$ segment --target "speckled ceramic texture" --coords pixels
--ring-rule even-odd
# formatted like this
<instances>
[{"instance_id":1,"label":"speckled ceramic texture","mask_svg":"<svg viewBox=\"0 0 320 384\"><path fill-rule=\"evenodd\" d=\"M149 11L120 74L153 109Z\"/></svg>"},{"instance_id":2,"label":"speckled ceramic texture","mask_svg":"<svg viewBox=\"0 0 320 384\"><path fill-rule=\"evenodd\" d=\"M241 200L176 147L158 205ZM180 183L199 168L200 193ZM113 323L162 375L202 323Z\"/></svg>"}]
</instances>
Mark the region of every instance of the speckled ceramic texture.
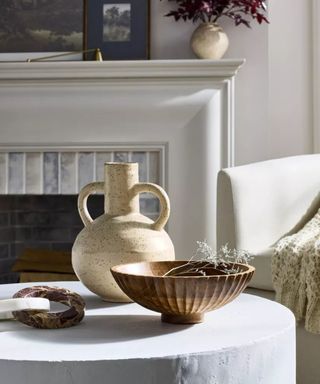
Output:
<instances>
[{"instance_id":1,"label":"speckled ceramic texture","mask_svg":"<svg viewBox=\"0 0 320 384\"><path fill-rule=\"evenodd\" d=\"M84 285L91 291L107 301L118 302L127 302L131 301L118 286L111 275L110 268L115 265L141 261L151 261L174 260L174 247L167 233L163 229L170 215L170 203L166 192L160 187L151 183L139 183L138 176L138 163L105 163L105 182L97 182L89 184L81 190L78 200L78 209L85 226L76 239L72 251L72 262L75 272ZM155 222L139 213L139 195L142 191L155 194L160 200L161 210L159 218ZM105 214L93 221L87 209L87 199L89 195L102 191L105 195Z\"/></svg>"}]
</instances>

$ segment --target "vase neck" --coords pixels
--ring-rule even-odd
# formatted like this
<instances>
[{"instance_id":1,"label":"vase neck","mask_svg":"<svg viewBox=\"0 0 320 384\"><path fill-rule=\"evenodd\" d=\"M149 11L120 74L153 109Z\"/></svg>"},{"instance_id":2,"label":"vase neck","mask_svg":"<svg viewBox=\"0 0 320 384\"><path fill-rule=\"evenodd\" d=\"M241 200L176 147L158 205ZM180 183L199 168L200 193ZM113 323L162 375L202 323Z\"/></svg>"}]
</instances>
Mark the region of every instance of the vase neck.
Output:
<instances>
[{"instance_id":1,"label":"vase neck","mask_svg":"<svg viewBox=\"0 0 320 384\"><path fill-rule=\"evenodd\" d=\"M139 196L132 197L130 191L130 190L135 184L139 182L138 171L138 163L105 163L105 213L116 216L119 215L123 215L131 213L139 213Z\"/></svg>"}]
</instances>

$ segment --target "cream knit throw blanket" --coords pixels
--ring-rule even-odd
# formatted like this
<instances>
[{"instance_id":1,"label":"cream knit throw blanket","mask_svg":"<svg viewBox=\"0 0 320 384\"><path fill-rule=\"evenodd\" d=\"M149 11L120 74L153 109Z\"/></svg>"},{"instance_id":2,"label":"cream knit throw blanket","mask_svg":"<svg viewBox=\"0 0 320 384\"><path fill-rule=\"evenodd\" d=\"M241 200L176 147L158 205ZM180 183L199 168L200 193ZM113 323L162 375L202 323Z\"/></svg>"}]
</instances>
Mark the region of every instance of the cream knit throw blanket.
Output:
<instances>
[{"instance_id":1,"label":"cream knit throw blanket","mask_svg":"<svg viewBox=\"0 0 320 384\"><path fill-rule=\"evenodd\" d=\"M272 260L272 268L273 282L276 293L276 300L292 310L296 317L297 321L305 319L305 327L307 331L320 334L320 209L315 215L301 230L294 234L283 238L277 242Z\"/></svg>"}]
</instances>

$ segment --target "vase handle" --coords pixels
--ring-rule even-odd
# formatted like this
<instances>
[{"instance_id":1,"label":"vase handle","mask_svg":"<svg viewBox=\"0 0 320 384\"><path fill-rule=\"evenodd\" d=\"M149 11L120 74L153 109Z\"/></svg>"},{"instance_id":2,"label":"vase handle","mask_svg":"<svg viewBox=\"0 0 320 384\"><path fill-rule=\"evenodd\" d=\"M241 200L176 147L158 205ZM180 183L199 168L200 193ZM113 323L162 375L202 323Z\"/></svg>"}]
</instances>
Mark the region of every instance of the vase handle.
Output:
<instances>
[{"instance_id":1,"label":"vase handle","mask_svg":"<svg viewBox=\"0 0 320 384\"><path fill-rule=\"evenodd\" d=\"M85 187L83 187L79 193L78 198L78 208L79 214L85 226L87 226L93 222L93 220L91 216L88 211L87 204L88 197L93 194L99 193L100 192L104 193L104 182L95 182L87 184Z\"/></svg>"},{"instance_id":2,"label":"vase handle","mask_svg":"<svg viewBox=\"0 0 320 384\"><path fill-rule=\"evenodd\" d=\"M169 218L170 214L170 201L168 196L165 190L161 187L155 184L151 183L137 183L132 187L132 191L133 197L141 193L149 193L153 194L158 198L160 202L161 210L160 214L157 220L151 225L152 229L159 231L163 229L167 222Z\"/></svg>"}]
</instances>

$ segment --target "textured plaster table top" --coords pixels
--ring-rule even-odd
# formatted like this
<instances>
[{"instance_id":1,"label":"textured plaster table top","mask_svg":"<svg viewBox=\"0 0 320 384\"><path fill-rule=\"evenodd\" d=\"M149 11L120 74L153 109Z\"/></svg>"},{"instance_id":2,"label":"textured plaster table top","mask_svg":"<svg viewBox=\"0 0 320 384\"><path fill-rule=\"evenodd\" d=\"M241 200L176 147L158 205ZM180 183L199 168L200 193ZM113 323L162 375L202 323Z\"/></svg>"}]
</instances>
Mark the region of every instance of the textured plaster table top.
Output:
<instances>
[{"instance_id":1,"label":"textured plaster table top","mask_svg":"<svg viewBox=\"0 0 320 384\"><path fill-rule=\"evenodd\" d=\"M161 323L159 314L145 309L136 304L114 304L103 302L76 281L45 284L68 288L81 294L87 302L86 317L81 324L73 328L57 330L37 330L11 320L0 322L0 384L70 384L101 383L120 384L124 383L137 384L278 384L295 384L295 323L293 315L284 307L271 301L243 293L233 302L220 309L207 314L204 323L191 326ZM11 284L0 286L0 299L9 298L18 290L31 284Z\"/></svg>"}]
</instances>

